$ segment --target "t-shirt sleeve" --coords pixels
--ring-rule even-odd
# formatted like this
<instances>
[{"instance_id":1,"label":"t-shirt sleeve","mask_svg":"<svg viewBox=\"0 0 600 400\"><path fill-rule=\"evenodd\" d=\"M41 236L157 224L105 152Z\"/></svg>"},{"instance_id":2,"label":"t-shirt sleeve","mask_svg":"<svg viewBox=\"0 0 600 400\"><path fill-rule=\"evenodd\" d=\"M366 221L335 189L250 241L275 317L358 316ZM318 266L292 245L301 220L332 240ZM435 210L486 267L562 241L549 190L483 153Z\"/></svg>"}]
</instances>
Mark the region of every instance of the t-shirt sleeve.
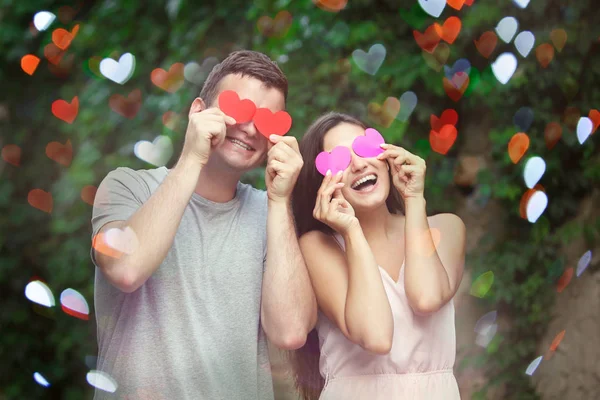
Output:
<instances>
[{"instance_id":1,"label":"t-shirt sleeve","mask_svg":"<svg viewBox=\"0 0 600 400\"><path fill-rule=\"evenodd\" d=\"M95 197L91 220L92 228L92 240L105 224L111 222L125 220L129 219L135 212L150 196L150 190L147 184L140 177L137 172L129 168L120 167L110 172L104 179L99 186ZM97 266L92 247L90 254L93 262Z\"/></svg>"}]
</instances>

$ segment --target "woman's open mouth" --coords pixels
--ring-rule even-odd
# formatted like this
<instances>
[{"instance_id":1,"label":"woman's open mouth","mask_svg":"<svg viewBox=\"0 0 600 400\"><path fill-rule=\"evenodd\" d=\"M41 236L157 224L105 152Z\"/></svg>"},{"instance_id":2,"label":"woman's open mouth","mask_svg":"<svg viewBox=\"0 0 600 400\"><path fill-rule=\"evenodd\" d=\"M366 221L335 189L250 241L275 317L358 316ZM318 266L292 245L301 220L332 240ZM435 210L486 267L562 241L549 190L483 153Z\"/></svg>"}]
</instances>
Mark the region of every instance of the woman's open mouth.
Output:
<instances>
[{"instance_id":1,"label":"woman's open mouth","mask_svg":"<svg viewBox=\"0 0 600 400\"><path fill-rule=\"evenodd\" d=\"M351 189L360 193L368 193L373 191L377 186L378 179L376 175L372 174L358 180L352 185Z\"/></svg>"}]
</instances>

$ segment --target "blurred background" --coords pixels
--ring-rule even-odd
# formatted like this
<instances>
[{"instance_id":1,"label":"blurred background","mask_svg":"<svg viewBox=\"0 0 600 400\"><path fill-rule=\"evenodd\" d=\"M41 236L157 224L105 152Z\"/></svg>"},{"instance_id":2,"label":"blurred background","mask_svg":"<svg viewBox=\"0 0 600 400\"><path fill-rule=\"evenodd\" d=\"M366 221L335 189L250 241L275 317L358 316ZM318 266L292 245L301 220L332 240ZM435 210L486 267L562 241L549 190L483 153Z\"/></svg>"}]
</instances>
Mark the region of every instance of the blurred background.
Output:
<instances>
[{"instance_id":1,"label":"blurred background","mask_svg":"<svg viewBox=\"0 0 600 400\"><path fill-rule=\"evenodd\" d=\"M276 60L290 81L288 111L294 120L290 134L300 138L311 121L324 112L334 110L353 114L381 132L387 142L399 145L427 160L426 198L429 215L447 211L461 216L468 228L467 258L462 285L456 297L457 361L454 369L464 399L600 399L600 271L600 159L597 128L600 123L600 13L597 1L535 0L371 0L187 1L183 0L99 1L0 0L0 327L0 399L80 399L93 397L88 374L95 369L96 327L93 300L94 267L90 259L91 210L96 187L108 172L120 166L143 169L174 165L183 143L188 110L211 68L234 49L260 50ZM285 354L271 348L276 399L296 399ZM260 168L245 175L244 181L264 189L264 169Z\"/></svg>"}]
</instances>

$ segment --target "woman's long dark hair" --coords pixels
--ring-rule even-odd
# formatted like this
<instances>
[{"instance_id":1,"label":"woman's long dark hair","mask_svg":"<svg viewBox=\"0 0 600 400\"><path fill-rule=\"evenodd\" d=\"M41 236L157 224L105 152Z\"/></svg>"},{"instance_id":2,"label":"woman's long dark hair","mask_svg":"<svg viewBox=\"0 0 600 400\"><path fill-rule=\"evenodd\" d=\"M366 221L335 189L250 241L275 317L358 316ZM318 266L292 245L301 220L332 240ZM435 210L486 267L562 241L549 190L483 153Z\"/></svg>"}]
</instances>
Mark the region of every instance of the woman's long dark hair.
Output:
<instances>
[{"instance_id":1,"label":"woman's long dark hair","mask_svg":"<svg viewBox=\"0 0 600 400\"><path fill-rule=\"evenodd\" d=\"M298 238L311 230L318 230L330 235L334 234L333 230L325 224L313 218L313 211L318 190L324 177L316 170L315 161L317 156L323 149L324 136L327 132L341 123L347 123L356 125L366 129L367 127L363 122L351 116L335 112L330 112L318 118L308 129L299 143L299 149L304 162L292 194L292 204ZM317 331L313 329L309 334L305 345L301 348L290 353L290 360L292 365L295 385L304 400L317 400L324 386L324 380L320 374L319 368L320 352ZM404 204L398 192L392 186L386 202L389 212L396 214L405 212ZM390 174L390 185L392 185L392 178Z\"/></svg>"}]
</instances>

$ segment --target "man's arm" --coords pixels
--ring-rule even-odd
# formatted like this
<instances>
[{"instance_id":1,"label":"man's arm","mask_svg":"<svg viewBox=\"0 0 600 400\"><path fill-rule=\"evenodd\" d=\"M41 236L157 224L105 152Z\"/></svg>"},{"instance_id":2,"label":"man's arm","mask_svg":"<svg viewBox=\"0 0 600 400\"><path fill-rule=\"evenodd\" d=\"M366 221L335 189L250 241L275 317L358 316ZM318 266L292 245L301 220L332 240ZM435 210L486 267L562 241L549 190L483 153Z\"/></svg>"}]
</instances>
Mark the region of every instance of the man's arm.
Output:
<instances>
[{"instance_id":1,"label":"man's arm","mask_svg":"<svg viewBox=\"0 0 600 400\"><path fill-rule=\"evenodd\" d=\"M137 239L137 247L129 254L118 252L111 252L115 257L96 251L95 256L98 265L109 281L116 287L125 292L130 293L138 289L155 272L166 256L171 247L185 209L196 187L201 167L190 158L181 160L170 172L152 196L126 221L114 221L103 226L99 233L105 234L108 229L115 228L124 229L128 227L132 229ZM99 245L106 248L105 244ZM101 186L99 193L103 190Z\"/></svg>"},{"instance_id":2,"label":"man's arm","mask_svg":"<svg viewBox=\"0 0 600 400\"><path fill-rule=\"evenodd\" d=\"M279 348L291 350L303 347L307 335L316 323L317 315L317 304L305 263L298 244L290 203L269 200L267 223L267 252L266 267L264 272L262 290L261 317L263 329L271 341Z\"/></svg>"},{"instance_id":3,"label":"man's arm","mask_svg":"<svg viewBox=\"0 0 600 400\"><path fill-rule=\"evenodd\" d=\"M188 126L180 159L155 192L126 221L113 218L113 223L104 225L101 232L114 227L123 229L127 227L131 228L137 237L137 248L129 254L117 253L117 257L112 257L99 251L95 252L97 264L111 283L124 292L133 292L146 282L163 261L172 245L186 207L197 185L202 166L206 165L212 148L219 145L225 140L226 124L235 124L235 120L216 108L206 109L201 99L196 99L190 109ZM124 202L122 206L131 209L131 199L121 193ZM106 207L118 207L109 203ZM124 187L121 191L126 192L128 188ZM107 184L109 193L111 188Z\"/></svg>"},{"instance_id":4,"label":"man's arm","mask_svg":"<svg viewBox=\"0 0 600 400\"><path fill-rule=\"evenodd\" d=\"M302 347L310 330L315 326L317 318L317 305L310 279L298 242L296 234L291 205L291 194L303 164L296 138L271 135L270 142L275 144L269 148L267 166L265 174L268 202L267 229L267 252L266 265L263 277L261 311L261 322L264 330L268 337L277 347L290 350Z\"/></svg>"}]
</instances>

